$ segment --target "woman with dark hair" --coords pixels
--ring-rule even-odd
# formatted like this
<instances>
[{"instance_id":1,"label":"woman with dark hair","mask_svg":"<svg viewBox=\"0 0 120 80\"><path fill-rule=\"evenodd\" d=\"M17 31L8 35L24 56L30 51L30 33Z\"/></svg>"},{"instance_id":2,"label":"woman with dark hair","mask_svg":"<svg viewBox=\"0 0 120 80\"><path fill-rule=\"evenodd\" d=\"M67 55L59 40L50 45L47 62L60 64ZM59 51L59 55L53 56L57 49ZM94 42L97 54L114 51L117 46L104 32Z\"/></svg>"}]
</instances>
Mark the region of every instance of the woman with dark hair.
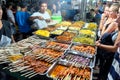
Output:
<instances>
[{"instance_id":1,"label":"woman with dark hair","mask_svg":"<svg viewBox=\"0 0 120 80\"><path fill-rule=\"evenodd\" d=\"M4 47L8 45L13 41L14 41L12 34L12 32L11 29L12 31L10 23L8 21L2 20L3 10L2 11L2 6L0 4L0 47Z\"/></svg>"},{"instance_id":2,"label":"woman with dark hair","mask_svg":"<svg viewBox=\"0 0 120 80\"><path fill-rule=\"evenodd\" d=\"M2 20L2 18L3 12L2 7L0 3L0 47L5 47L11 44L12 41L14 41L11 30L11 26L9 22L4 20ZM0 69L0 80L6 80L5 74L3 71L2 73Z\"/></svg>"},{"instance_id":3,"label":"woman with dark hair","mask_svg":"<svg viewBox=\"0 0 120 80\"><path fill-rule=\"evenodd\" d=\"M61 12L57 3L53 3L55 4L52 4L52 10L51 8L52 15L61 15Z\"/></svg>"}]
</instances>

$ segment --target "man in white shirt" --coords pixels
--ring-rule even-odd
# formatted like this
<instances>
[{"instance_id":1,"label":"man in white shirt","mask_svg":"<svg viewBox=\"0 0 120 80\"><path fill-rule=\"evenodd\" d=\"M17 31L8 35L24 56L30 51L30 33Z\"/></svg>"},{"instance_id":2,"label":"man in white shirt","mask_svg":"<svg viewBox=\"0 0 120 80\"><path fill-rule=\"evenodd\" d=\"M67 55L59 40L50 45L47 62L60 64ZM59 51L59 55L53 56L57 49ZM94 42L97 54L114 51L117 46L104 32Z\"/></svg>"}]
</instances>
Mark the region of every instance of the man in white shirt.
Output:
<instances>
[{"instance_id":1,"label":"man in white shirt","mask_svg":"<svg viewBox=\"0 0 120 80\"><path fill-rule=\"evenodd\" d=\"M51 21L50 17L51 18L49 14L46 10L47 10L47 3L43 2L41 2L40 5L40 11L36 12L31 15L30 20L33 20L33 23L34 21L38 29L41 29L47 27L47 22L50 22Z\"/></svg>"}]
</instances>

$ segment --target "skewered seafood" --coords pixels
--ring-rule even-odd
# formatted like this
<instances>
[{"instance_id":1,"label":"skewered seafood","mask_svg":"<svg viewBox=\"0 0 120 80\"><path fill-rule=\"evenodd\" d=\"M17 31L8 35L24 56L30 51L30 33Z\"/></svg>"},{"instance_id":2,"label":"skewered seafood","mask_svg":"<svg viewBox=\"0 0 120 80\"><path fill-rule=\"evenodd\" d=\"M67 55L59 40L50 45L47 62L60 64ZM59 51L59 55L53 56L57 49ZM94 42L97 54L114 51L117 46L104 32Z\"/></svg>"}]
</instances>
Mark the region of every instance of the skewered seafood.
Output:
<instances>
[{"instance_id":1,"label":"skewered seafood","mask_svg":"<svg viewBox=\"0 0 120 80\"><path fill-rule=\"evenodd\" d=\"M89 66L90 62L90 60L91 59L80 56L71 54L67 54L67 55L61 58L64 60L66 60L72 63L75 62L76 62L75 66L80 67L85 66Z\"/></svg>"},{"instance_id":2,"label":"skewered seafood","mask_svg":"<svg viewBox=\"0 0 120 80\"><path fill-rule=\"evenodd\" d=\"M88 68L79 68L71 66L69 67L61 65L56 65L54 69L53 69L49 75L53 78L55 79L56 78L62 80L76 80L81 79L79 80L84 79L90 80L91 70Z\"/></svg>"},{"instance_id":3,"label":"skewered seafood","mask_svg":"<svg viewBox=\"0 0 120 80\"><path fill-rule=\"evenodd\" d=\"M61 56L63 53L63 52L58 51L50 49L42 48L38 48L40 49L33 50L33 54L40 54L47 55L53 58L57 58Z\"/></svg>"},{"instance_id":4,"label":"skewered seafood","mask_svg":"<svg viewBox=\"0 0 120 80\"><path fill-rule=\"evenodd\" d=\"M83 55L84 53L94 55L95 53L95 48L91 46L86 46L82 45L80 46L72 46L71 50L75 50L81 52Z\"/></svg>"},{"instance_id":5,"label":"skewered seafood","mask_svg":"<svg viewBox=\"0 0 120 80\"><path fill-rule=\"evenodd\" d=\"M47 42L45 47L48 48L52 48L50 49L61 51L65 51L68 47L68 45L66 44L56 42L50 41L51 42Z\"/></svg>"},{"instance_id":6,"label":"skewered seafood","mask_svg":"<svg viewBox=\"0 0 120 80\"><path fill-rule=\"evenodd\" d=\"M42 74L46 72L51 65L51 64L44 61L42 61L38 59L38 61L35 57L37 56L29 55L30 56L25 56L21 59L22 60L15 63L12 63L10 64L8 70L9 68L11 72L16 72L21 71L22 74L23 72L22 76L29 77L32 75L38 74Z\"/></svg>"}]
</instances>

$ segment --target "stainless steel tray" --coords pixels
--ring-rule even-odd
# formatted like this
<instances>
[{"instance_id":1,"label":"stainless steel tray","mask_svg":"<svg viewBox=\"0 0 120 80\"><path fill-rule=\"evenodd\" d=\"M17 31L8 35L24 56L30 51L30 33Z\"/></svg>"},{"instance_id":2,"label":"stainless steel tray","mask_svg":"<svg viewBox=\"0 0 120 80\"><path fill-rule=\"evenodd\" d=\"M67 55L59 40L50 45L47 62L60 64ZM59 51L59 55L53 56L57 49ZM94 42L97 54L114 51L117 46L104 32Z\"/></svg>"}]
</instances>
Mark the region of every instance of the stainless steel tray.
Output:
<instances>
[{"instance_id":1,"label":"stainless steel tray","mask_svg":"<svg viewBox=\"0 0 120 80\"><path fill-rule=\"evenodd\" d=\"M69 49L71 51L76 52L81 55L89 58L93 58L97 53L97 47L93 45L89 45L77 43L73 43ZM77 51L79 50L75 50L71 48L75 46L76 46L80 47L78 46L82 47L81 46L85 47L89 46L94 48L95 49L95 53L93 54L92 55L90 50L90 52L82 52L81 50ZM87 51L88 51L88 50L87 49Z\"/></svg>"},{"instance_id":2,"label":"stainless steel tray","mask_svg":"<svg viewBox=\"0 0 120 80\"><path fill-rule=\"evenodd\" d=\"M50 32L51 35L62 35L64 31L65 30L61 30L57 29L55 30ZM57 31L58 31L62 31L58 33ZM56 33L53 32L55 32L56 30Z\"/></svg>"},{"instance_id":3,"label":"stainless steel tray","mask_svg":"<svg viewBox=\"0 0 120 80\"><path fill-rule=\"evenodd\" d=\"M74 41L74 40L76 37L78 36L74 37L74 39L73 39L72 38L72 43L75 44L81 44L88 45L95 46L96 39L94 39L90 38L94 41L93 42L92 44L89 44L88 41L86 41L87 43L83 43L79 41L83 38L84 38L88 39L85 37L77 37L81 39L76 39L78 41Z\"/></svg>"},{"instance_id":4,"label":"stainless steel tray","mask_svg":"<svg viewBox=\"0 0 120 80\"><path fill-rule=\"evenodd\" d=\"M46 42L40 43L40 45L42 48L46 48L60 51L65 51L69 49L70 45L71 44L62 43L54 41L55 40L51 40Z\"/></svg>"},{"instance_id":5,"label":"stainless steel tray","mask_svg":"<svg viewBox=\"0 0 120 80\"><path fill-rule=\"evenodd\" d=\"M51 38L49 37L51 36L47 37L40 35L35 34L35 32L32 33L41 39L44 39L49 40Z\"/></svg>"},{"instance_id":6,"label":"stainless steel tray","mask_svg":"<svg viewBox=\"0 0 120 80\"><path fill-rule=\"evenodd\" d=\"M66 30L69 28L67 26L63 27L64 26L61 26L56 29L61 30L67 31Z\"/></svg>"},{"instance_id":7,"label":"stainless steel tray","mask_svg":"<svg viewBox=\"0 0 120 80\"><path fill-rule=\"evenodd\" d=\"M73 71L76 74L75 71L73 71L73 68L74 68L74 70L77 69L77 72L79 70L79 71L83 71L83 73L81 72L83 76L85 72L84 71L87 70L90 71L89 80L92 80L92 76L93 76L93 69L89 67L86 67L86 68L81 68L81 67L74 67L74 66L72 66L63 61L57 61L56 63L53 64L53 66L49 70L48 72L47 75L50 78L54 79L54 80L59 80L59 77L61 77L62 79L63 80L63 78L65 78L66 76L71 75L72 76L72 78L75 78L75 76L77 77L80 77L83 78L82 76L74 75L70 73L68 71ZM56 67L58 68L58 66L63 66L63 68L61 68L57 70ZM55 72L53 73L53 70L56 70ZM75 80L77 80L76 78ZM80 74L79 72L77 74L79 73ZM66 76L63 75L66 75ZM65 79L68 80L68 79ZM64 67L66 67L64 68ZM60 74L62 74L60 75ZM68 73L67 73L68 72ZM67 74L66 74L67 73ZM62 76L61 76L62 75Z\"/></svg>"},{"instance_id":8,"label":"stainless steel tray","mask_svg":"<svg viewBox=\"0 0 120 80\"><path fill-rule=\"evenodd\" d=\"M69 44L72 43L73 38L77 35L76 33L68 32L68 31L65 31L62 35L59 36L56 36L54 39L55 41L57 41L57 42L66 43ZM68 32L68 33L65 33L65 32ZM68 38L67 36L69 36ZM59 37L59 39L57 39ZM72 34L70 35L70 34ZM71 35L73 35L71 36Z\"/></svg>"},{"instance_id":9,"label":"stainless steel tray","mask_svg":"<svg viewBox=\"0 0 120 80\"><path fill-rule=\"evenodd\" d=\"M85 24L82 29L88 29L88 25L91 23L85 23ZM97 29L98 28L94 29L91 31L96 31ZM98 25L95 23L94 23L94 24ZM90 29L89 28L89 30L90 30Z\"/></svg>"},{"instance_id":10,"label":"stainless steel tray","mask_svg":"<svg viewBox=\"0 0 120 80\"><path fill-rule=\"evenodd\" d=\"M46 67L45 66L43 67L43 63L42 62L40 62L39 64L36 61L41 61L41 60L36 60L36 58L35 58L35 61L34 60L31 60L31 62L29 63L27 61L24 61L21 59L22 60L16 61L16 62L12 63L9 64L10 65L2 69L8 69L10 72L19 72L21 74L21 76L28 77L28 78L31 78L37 75L46 75L48 70L52 66L53 63L48 63L48 62L46 62L44 60L45 64L44 65L47 65L48 67ZM40 72L37 71L42 70L43 73L41 73L41 71ZM45 68L45 71L42 69ZM30 64L30 65L27 65L27 64ZM38 65L38 66L35 66L35 65ZM34 62L36 62L36 64ZM42 63L41 65L40 63ZM32 65L30 66L30 65ZM32 55L31 55L32 56ZM33 63L34 63L34 64ZM34 67L33 66L34 66ZM39 68L39 69L38 68ZM35 70L36 69L36 70ZM38 70L37 69L38 69ZM43 71L44 71L44 72Z\"/></svg>"},{"instance_id":11,"label":"stainless steel tray","mask_svg":"<svg viewBox=\"0 0 120 80\"><path fill-rule=\"evenodd\" d=\"M95 63L95 57L91 58L86 57L76 52L72 51L68 51L70 50L66 51L66 52L60 59L72 64L72 63L76 62L76 66L81 67L87 66L93 68Z\"/></svg>"}]
</instances>

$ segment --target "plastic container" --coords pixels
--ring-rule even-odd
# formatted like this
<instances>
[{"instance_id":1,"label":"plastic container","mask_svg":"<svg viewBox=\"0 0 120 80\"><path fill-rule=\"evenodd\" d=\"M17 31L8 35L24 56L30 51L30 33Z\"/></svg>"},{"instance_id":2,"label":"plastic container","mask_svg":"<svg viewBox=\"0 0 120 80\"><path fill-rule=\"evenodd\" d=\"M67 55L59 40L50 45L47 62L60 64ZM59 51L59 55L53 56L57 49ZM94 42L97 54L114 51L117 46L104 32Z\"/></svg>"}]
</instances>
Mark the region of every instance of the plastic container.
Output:
<instances>
[{"instance_id":1,"label":"plastic container","mask_svg":"<svg viewBox=\"0 0 120 80\"><path fill-rule=\"evenodd\" d=\"M58 21L58 23L62 21L62 16L57 15L53 15L52 17L51 15L51 19L55 21Z\"/></svg>"}]
</instances>

